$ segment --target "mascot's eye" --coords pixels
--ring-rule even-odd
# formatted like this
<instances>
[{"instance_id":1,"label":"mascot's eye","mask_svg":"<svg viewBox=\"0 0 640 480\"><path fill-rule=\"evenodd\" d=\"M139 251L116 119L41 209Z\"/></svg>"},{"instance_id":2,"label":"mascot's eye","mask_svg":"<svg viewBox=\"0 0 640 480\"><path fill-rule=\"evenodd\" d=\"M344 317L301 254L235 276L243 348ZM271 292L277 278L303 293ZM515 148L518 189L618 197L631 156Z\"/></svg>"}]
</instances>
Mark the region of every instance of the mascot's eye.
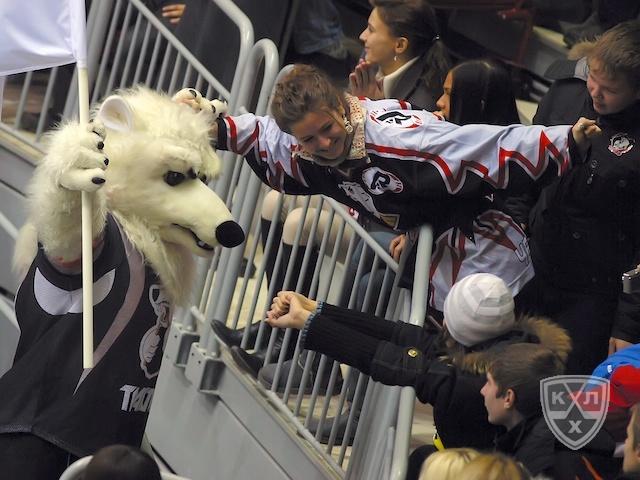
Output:
<instances>
[{"instance_id":1,"label":"mascot's eye","mask_svg":"<svg viewBox=\"0 0 640 480\"><path fill-rule=\"evenodd\" d=\"M186 176L182 173L173 171L170 171L165 174L164 179L164 180L167 184L171 186L175 186L181 183L185 180Z\"/></svg>"}]
</instances>

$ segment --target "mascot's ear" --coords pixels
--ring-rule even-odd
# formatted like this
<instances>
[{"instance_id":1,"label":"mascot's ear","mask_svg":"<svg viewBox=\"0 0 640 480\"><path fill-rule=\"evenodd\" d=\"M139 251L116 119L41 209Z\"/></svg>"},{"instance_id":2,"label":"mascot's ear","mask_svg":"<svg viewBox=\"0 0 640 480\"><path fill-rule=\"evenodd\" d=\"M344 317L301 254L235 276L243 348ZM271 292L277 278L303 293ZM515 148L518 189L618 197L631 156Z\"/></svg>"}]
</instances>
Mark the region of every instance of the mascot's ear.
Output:
<instances>
[{"instance_id":1,"label":"mascot's ear","mask_svg":"<svg viewBox=\"0 0 640 480\"><path fill-rule=\"evenodd\" d=\"M133 113L131 108L127 102L121 96L113 95L103 101L97 114L97 118L102 121L105 126L110 129L125 133L131 131L133 128Z\"/></svg>"}]
</instances>

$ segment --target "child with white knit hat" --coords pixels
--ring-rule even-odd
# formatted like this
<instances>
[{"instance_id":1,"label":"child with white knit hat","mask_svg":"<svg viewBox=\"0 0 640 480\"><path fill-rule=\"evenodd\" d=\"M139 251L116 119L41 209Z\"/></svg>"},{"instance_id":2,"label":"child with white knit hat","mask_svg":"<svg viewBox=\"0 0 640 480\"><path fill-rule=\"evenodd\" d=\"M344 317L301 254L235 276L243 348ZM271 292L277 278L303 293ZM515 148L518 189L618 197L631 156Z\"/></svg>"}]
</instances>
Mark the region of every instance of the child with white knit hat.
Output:
<instances>
[{"instance_id":1,"label":"child with white knit hat","mask_svg":"<svg viewBox=\"0 0 640 480\"><path fill-rule=\"evenodd\" d=\"M444 305L444 323L451 336L462 345L468 347L499 336L507 332L513 328L515 323L514 302L512 294L502 279L492 274L486 273L477 273L468 276L454 284L446 297Z\"/></svg>"},{"instance_id":2,"label":"child with white knit hat","mask_svg":"<svg viewBox=\"0 0 640 480\"><path fill-rule=\"evenodd\" d=\"M309 299L295 292L281 292L274 299L267 320L273 327L301 329L301 344L304 348L322 353L342 363L353 366L377 381L390 385L413 386L419 399L434 406L434 421L442 442L447 448L464 446L478 448L492 448L497 427L489 424L480 390L485 382L486 369L499 349L506 343L540 343L556 353L561 359L565 359L570 349L570 340L565 331L547 319L528 317L516 318L514 300L508 287L499 277L484 272L467 276L453 285L444 303L444 331L440 332L401 322L396 322Z\"/></svg>"}]
</instances>

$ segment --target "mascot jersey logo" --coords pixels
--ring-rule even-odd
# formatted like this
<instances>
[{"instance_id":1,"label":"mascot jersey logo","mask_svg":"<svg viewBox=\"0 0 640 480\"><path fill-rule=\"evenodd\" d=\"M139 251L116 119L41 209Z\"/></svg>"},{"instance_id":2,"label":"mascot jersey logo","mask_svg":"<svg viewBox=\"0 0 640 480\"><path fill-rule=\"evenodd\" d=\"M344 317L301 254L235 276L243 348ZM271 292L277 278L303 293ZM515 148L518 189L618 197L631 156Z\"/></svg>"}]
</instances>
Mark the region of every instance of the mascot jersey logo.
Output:
<instances>
[{"instance_id":1,"label":"mascot jersey logo","mask_svg":"<svg viewBox=\"0 0 640 480\"><path fill-rule=\"evenodd\" d=\"M171 320L171 303L160 285L154 284L149 289L149 300L152 307L157 318L155 325L150 328L143 336L139 346L140 365L147 378L152 378L158 375L162 358L162 345Z\"/></svg>"}]
</instances>

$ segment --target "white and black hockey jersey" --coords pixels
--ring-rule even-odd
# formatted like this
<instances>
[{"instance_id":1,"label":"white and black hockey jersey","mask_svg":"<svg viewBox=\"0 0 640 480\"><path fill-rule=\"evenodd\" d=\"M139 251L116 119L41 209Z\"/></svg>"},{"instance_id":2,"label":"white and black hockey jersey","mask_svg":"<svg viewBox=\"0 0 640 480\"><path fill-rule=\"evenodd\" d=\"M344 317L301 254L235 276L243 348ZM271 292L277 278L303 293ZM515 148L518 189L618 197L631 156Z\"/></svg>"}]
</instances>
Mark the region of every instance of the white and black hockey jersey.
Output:
<instances>
[{"instance_id":1,"label":"white and black hockey jersey","mask_svg":"<svg viewBox=\"0 0 640 480\"><path fill-rule=\"evenodd\" d=\"M218 148L230 150L243 155L256 174L272 188L292 194L324 194L383 224L400 231L406 231L426 223L433 225L436 239L431 273L433 296L430 304L441 311L445 295L456 280L471 273L485 271L501 276L516 294L533 275L526 237L509 216L501 212L479 216L494 207L488 197L497 190L524 191L537 179L559 176L570 167L569 144L571 126L528 126L454 125L427 111L413 110L406 102L394 100L373 101L362 99L364 144L362 160L345 172L340 169L318 165L300 154L301 148L294 137L280 130L272 118L250 114L218 118Z\"/></svg>"},{"instance_id":2,"label":"white and black hockey jersey","mask_svg":"<svg viewBox=\"0 0 640 480\"><path fill-rule=\"evenodd\" d=\"M0 433L24 432L36 435L78 456L87 455L104 446L116 443L140 445L161 362L164 339L171 320L171 305L154 271L144 263L140 253L132 247L114 219L109 215L105 232L103 252L94 263L94 368L82 369L82 291L80 274L66 275L54 268L40 247L37 255L18 291L16 299L16 314L21 330L21 334L14 365L0 380Z\"/></svg>"}]
</instances>

